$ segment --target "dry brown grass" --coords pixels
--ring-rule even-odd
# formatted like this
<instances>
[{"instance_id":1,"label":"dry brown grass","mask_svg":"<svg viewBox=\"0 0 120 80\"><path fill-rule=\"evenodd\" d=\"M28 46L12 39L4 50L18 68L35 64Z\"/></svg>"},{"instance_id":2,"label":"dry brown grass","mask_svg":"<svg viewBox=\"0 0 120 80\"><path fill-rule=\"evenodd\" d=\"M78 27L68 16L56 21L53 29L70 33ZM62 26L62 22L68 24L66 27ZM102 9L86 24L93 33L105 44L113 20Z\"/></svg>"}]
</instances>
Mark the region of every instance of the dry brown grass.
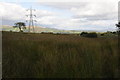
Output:
<instances>
[{"instance_id":1,"label":"dry brown grass","mask_svg":"<svg viewBox=\"0 0 120 80\"><path fill-rule=\"evenodd\" d=\"M75 35L64 35L44 34L17 33L3 32L3 77L6 78L27 78L25 77L34 78L94 78L113 77L119 77L117 71L118 71L117 60L118 50L117 46L118 42L117 43L117 38L86 38Z\"/></svg>"}]
</instances>

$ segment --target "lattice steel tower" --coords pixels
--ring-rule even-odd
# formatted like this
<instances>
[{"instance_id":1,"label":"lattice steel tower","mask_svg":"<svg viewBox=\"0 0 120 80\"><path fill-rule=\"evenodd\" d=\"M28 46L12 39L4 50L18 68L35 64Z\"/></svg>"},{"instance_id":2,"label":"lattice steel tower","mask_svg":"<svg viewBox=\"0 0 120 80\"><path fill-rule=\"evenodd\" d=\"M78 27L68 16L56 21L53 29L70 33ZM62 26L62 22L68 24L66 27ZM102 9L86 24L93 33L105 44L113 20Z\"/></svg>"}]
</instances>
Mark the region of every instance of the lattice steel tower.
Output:
<instances>
[{"instance_id":1,"label":"lattice steel tower","mask_svg":"<svg viewBox=\"0 0 120 80\"><path fill-rule=\"evenodd\" d=\"M35 27L34 22L36 22L36 20L32 19L37 16L33 14L33 11L35 11L35 9L32 9L32 7L29 9L26 10L29 11L29 14L25 16L29 17L29 20L26 20L26 22L29 22L28 32L35 32Z\"/></svg>"}]
</instances>

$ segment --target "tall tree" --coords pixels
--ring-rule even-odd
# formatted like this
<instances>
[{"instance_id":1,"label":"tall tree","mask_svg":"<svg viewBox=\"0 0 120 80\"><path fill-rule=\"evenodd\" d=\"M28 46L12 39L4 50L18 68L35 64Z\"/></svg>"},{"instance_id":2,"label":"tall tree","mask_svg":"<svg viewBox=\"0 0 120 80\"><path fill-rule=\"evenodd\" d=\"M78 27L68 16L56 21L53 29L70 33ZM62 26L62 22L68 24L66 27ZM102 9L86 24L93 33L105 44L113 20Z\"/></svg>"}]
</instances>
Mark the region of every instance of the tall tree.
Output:
<instances>
[{"instance_id":1,"label":"tall tree","mask_svg":"<svg viewBox=\"0 0 120 80\"><path fill-rule=\"evenodd\" d=\"M116 23L116 27L118 28L118 34L120 31L120 23L119 21L117 25Z\"/></svg>"},{"instance_id":2,"label":"tall tree","mask_svg":"<svg viewBox=\"0 0 120 80\"><path fill-rule=\"evenodd\" d=\"M19 28L20 32L23 32L22 29L26 29L26 24L23 22L18 22L13 25L16 25L12 27L17 28Z\"/></svg>"}]
</instances>

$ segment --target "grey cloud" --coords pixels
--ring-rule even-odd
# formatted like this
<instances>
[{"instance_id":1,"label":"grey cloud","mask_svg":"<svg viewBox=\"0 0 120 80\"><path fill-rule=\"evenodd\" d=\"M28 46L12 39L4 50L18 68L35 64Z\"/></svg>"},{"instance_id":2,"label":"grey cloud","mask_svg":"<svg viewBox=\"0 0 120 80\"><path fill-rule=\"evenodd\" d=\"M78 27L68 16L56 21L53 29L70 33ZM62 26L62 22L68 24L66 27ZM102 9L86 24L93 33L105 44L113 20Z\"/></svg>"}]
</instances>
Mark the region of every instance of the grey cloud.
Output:
<instances>
[{"instance_id":1,"label":"grey cloud","mask_svg":"<svg viewBox=\"0 0 120 80\"><path fill-rule=\"evenodd\" d=\"M44 3L40 2L39 5L42 5L56 8L63 9L72 9L70 8L74 7L78 8L87 6L88 2L51 2L47 3L49 2Z\"/></svg>"},{"instance_id":2,"label":"grey cloud","mask_svg":"<svg viewBox=\"0 0 120 80\"><path fill-rule=\"evenodd\" d=\"M66 9L73 13L72 19L73 18L86 18L88 20L114 20L112 19L116 20L117 18L117 11L114 9L116 8L114 3L113 5L110 1L110 4L108 4L109 2L100 3L86 2L52 2L48 3L49 2L45 3L39 3L39 5L42 5L56 8L61 9ZM87 12L89 10L94 13L94 10L95 9L96 12L97 11L97 13L95 12L95 14L93 15L92 15L88 13L89 14L84 14L84 12ZM77 10L72 10L72 8L74 8Z\"/></svg>"},{"instance_id":3,"label":"grey cloud","mask_svg":"<svg viewBox=\"0 0 120 80\"><path fill-rule=\"evenodd\" d=\"M117 20L117 15L115 14L108 14L96 15L86 15L82 14L84 15L79 16L81 15L75 15L71 16L75 19L87 18L85 19L87 20L91 20L89 21L93 20L91 21L104 20Z\"/></svg>"}]
</instances>

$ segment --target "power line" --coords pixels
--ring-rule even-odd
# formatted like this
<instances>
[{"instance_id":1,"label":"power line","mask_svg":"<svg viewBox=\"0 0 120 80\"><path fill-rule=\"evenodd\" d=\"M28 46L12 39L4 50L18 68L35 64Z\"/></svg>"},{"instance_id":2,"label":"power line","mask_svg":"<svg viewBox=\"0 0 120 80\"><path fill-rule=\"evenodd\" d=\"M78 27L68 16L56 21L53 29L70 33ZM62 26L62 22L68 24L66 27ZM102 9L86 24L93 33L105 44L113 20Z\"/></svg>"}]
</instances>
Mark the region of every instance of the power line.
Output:
<instances>
[{"instance_id":1,"label":"power line","mask_svg":"<svg viewBox=\"0 0 120 80\"><path fill-rule=\"evenodd\" d=\"M26 10L27 11L29 11L29 14L25 16L30 17L28 18L30 19L25 21L30 23L29 24L28 32L35 32L34 26L35 28L34 22L38 22L32 18L36 17L37 16L33 14L33 11L37 11L34 9L33 10L31 6L31 8Z\"/></svg>"}]
</instances>

